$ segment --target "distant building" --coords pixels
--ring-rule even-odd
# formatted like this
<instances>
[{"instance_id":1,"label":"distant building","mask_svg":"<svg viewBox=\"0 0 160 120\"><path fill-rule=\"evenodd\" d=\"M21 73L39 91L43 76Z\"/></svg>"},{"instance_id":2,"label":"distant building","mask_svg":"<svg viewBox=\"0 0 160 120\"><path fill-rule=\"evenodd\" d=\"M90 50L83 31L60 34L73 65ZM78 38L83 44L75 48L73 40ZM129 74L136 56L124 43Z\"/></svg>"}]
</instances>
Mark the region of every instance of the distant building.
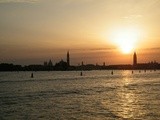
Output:
<instances>
[{"instance_id":1,"label":"distant building","mask_svg":"<svg viewBox=\"0 0 160 120\"><path fill-rule=\"evenodd\" d=\"M134 52L133 59L133 66L136 66L137 64L137 57L136 52Z\"/></svg>"},{"instance_id":2,"label":"distant building","mask_svg":"<svg viewBox=\"0 0 160 120\"><path fill-rule=\"evenodd\" d=\"M103 62L103 66L105 66L105 62Z\"/></svg>"},{"instance_id":3,"label":"distant building","mask_svg":"<svg viewBox=\"0 0 160 120\"><path fill-rule=\"evenodd\" d=\"M61 61L55 64L55 69L58 70L67 70L68 66L67 62L66 62L62 60Z\"/></svg>"},{"instance_id":4,"label":"distant building","mask_svg":"<svg viewBox=\"0 0 160 120\"><path fill-rule=\"evenodd\" d=\"M51 59L50 61L49 59L48 66L53 66Z\"/></svg>"},{"instance_id":5,"label":"distant building","mask_svg":"<svg viewBox=\"0 0 160 120\"><path fill-rule=\"evenodd\" d=\"M81 66L85 65L84 64L82 60Z\"/></svg>"},{"instance_id":6,"label":"distant building","mask_svg":"<svg viewBox=\"0 0 160 120\"><path fill-rule=\"evenodd\" d=\"M48 64L45 60L44 65L45 66L49 65Z\"/></svg>"},{"instance_id":7,"label":"distant building","mask_svg":"<svg viewBox=\"0 0 160 120\"><path fill-rule=\"evenodd\" d=\"M67 53L67 66L70 66L70 59L69 50Z\"/></svg>"}]
</instances>

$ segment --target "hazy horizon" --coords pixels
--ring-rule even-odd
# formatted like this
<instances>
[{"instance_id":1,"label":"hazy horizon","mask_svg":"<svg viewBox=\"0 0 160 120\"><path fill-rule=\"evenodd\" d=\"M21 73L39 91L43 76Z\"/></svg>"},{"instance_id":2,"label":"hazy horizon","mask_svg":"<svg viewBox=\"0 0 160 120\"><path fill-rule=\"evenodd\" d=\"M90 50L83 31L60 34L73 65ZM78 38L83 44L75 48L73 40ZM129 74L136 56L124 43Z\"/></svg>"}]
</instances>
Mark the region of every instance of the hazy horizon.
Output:
<instances>
[{"instance_id":1,"label":"hazy horizon","mask_svg":"<svg viewBox=\"0 0 160 120\"><path fill-rule=\"evenodd\" d=\"M71 65L76 65L84 61L85 64L95 64L97 63L101 65L105 62L107 64L132 64L132 56L134 51L136 51L138 56L138 63L147 63L155 60L160 63L160 58L159 54L160 48L160 9L160 0L95 0L0 0L0 57L0 63L5 62L25 65L30 64L43 64L44 61L52 60L54 64L62 59L66 60L66 53L69 49L71 58Z\"/></svg>"}]
</instances>

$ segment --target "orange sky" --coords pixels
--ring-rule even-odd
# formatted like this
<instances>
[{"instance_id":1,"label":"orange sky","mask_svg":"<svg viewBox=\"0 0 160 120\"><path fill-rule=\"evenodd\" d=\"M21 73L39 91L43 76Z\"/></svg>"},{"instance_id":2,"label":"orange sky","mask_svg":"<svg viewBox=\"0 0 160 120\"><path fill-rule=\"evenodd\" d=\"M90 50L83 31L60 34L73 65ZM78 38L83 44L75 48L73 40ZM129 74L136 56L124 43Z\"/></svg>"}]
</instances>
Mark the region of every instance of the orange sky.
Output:
<instances>
[{"instance_id":1,"label":"orange sky","mask_svg":"<svg viewBox=\"0 0 160 120\"><path fill-rule=\"evenodd\" d=\"M92 0L23 0L0 0L0 62L12 62L18 64L41 64L48 59L52 59L54 63L61 59L65 59L66 52L70 49L71 57L71 63L76 65L82 61L85 63L102 64L104 61L107 64L132 64L132 54L135 49L138 55L138 62L146 62L154 60L160 62L160 58L159 54L160 48L160 2L159 0ZM122 48L130 46L133 47L127 54L122 53ZM132 31L133 27L135 31Z\"/></svg>"}]
</instances>

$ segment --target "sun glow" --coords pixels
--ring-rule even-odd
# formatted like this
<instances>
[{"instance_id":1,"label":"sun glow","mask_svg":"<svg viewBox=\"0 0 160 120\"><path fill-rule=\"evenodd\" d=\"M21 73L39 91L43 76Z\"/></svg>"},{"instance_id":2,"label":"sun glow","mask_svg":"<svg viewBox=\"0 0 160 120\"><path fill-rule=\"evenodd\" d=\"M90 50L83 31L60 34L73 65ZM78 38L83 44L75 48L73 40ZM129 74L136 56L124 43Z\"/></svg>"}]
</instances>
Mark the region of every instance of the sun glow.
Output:
<instances>
[{"instance_id":1,"label":"sun glow","mask_svg":"<svg viewBox=\"0 0 160 120\"><path fill-rule=\"evenodd\" d=\"M113 41L121 51L125 54L127 54L134 50L136 47L136 42L138 41L139 37L138 30L136 29L130 28L122 29L123 28L115 30L114 31L112 34L112 38L111 38Z\"/></svg>"}]
</instances>

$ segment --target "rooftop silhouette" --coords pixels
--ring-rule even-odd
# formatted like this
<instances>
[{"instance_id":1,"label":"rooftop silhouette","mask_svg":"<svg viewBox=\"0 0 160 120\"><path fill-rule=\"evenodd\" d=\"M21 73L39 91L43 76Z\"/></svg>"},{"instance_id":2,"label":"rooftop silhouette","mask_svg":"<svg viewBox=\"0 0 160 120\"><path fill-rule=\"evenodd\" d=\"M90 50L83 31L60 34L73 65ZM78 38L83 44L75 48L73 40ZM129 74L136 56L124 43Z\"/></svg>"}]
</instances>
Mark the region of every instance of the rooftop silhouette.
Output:
<instances>
[{"instance_id":1,"label":"rooftop silhouette","mask_svg":"<svg viewBox=\"0 0 160 120\"><path fill-rule=\"evenodd\" d=\"M97 65L91 64L84 64L83 60L81 65L74 66L70 64L70 54L68 50L66 56L66 61L63 60L63 59L53 65L53 63L51 59L47 62L45 61L43 65L30 65L26 66L16 65L5 63L1 63L0 66L0 71L56 71L63 70L61 71L74 70L114 70L112 69L119 70L136 70L143 69L145 70L150 69L157 70L155 69L160 69L160 64L158 62L154 61L153 61L146 63L138 63L137 61L137 57L138 59L136 52L134 52L133 57L133 65L129 64L111 65L106 65L105 62L101 65L95 64Z\"/></svg>"}]
</instances>

